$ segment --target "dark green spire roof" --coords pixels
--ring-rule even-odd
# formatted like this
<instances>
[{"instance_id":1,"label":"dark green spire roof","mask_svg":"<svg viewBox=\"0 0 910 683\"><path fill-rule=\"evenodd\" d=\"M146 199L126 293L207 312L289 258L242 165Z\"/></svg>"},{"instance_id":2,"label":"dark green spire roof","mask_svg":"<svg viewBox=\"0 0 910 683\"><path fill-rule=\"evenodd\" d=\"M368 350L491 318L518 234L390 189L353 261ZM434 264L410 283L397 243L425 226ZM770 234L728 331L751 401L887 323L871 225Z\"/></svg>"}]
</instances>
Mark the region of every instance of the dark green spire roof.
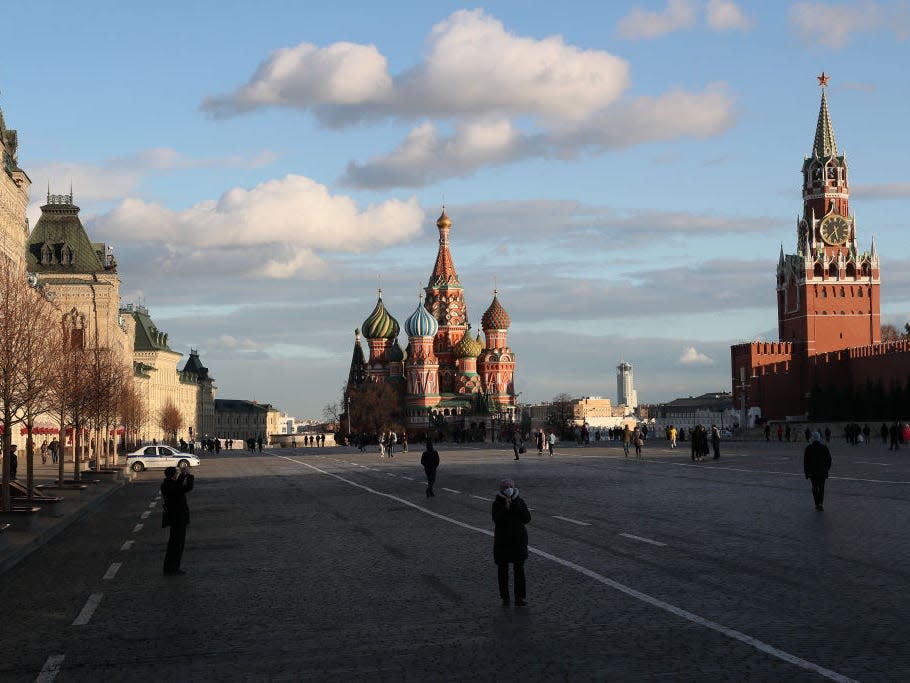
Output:
<instances>
[{"instance_id":1,"label":"dark green spire roof","mask_svg":"<svg viewBox=\"0 0 910 683\"><path fill-rule=\"evenodd\" d=\"M813 147L813 155L822 158L837 156L837 149L833 127L830 118L826 96L826 92L823 88L817 125Z\"/></svg>"},{"instance_id":2,"label":"dark green spire roof","mask_svg":"<svg viewBox=\"0 0 910 683\"><path fill-rule=\"evenodd\" d=\"M168 335L158 329L150 317L147 310L144 306L130 304L120 310L123 314L132 316L135 321L135 328L134 351L172 351L168 344Z\"/></svg>"},{"instance_id":3,"label":"dark green spire roof","mask_svg":"<svg viewBox=\"0 0 910 683\"><path fill-rule=\"evenodd\" d=\"M112 258L106 267L107 258L104 252L104 245L91 243L78 215L79 207L74 205L72 194L64 195L48 195L47 204L41 207L42 214L29 237L26 258L28 271L40 273L77 273L81 274L96 273L116 270Z\"/></svg>"}]
</instances>

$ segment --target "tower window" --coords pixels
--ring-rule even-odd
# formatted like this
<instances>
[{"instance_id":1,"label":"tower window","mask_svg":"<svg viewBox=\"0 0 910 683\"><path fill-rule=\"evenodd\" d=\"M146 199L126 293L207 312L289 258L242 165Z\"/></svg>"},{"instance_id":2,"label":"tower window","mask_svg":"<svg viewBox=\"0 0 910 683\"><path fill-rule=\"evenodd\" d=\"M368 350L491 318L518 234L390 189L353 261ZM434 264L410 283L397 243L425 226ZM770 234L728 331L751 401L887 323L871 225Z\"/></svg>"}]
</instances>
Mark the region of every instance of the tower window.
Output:
<instances>
[{"instance_id":1,"label":"tower window","mask_svg":"<svg viewBox=\"0 0 910 683\"><path fill-rule=\"evenodd\" d=\"M832 278L836 278L838 275L838 269L836 264L832 263L829 268L829 276Z\"/></svg>"},{"instance_id":2,"label":"tower window","mask_svg":"<svg viewBox=\"0 0 910 683\"><path fill-rule=\"evenodd\" d=\"M826 287L822 287L822 298L827 298L828 296Z\"/></svg>"},{"instance_id":3,"label":"tower window","mask_svg":"<svg viewBox=\"0 0 910 683\"><path fill-rule=\"evenodd\" d=\"M863 289L858 287L857 294L859 298L863 298Z\"/></svg>"}]
</instances>

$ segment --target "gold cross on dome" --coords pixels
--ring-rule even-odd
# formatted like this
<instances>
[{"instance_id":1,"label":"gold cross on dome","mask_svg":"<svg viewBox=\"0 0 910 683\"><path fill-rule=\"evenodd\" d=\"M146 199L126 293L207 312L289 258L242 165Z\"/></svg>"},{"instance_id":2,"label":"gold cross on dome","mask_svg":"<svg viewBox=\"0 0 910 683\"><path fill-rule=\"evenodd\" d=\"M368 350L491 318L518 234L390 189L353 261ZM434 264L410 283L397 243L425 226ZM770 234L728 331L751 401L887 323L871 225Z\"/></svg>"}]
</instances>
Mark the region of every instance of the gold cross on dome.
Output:
<instances>
[{"instance_id":1,"label":"gold cross on dome","mask_svg":"<svg viewBox=\"0 0 910 683\"><path fill-rule=\"evenodd\" d=\"M818 79L820 87L826 87L830 78L824 71L820 75L816 77Z\"/></svg>"}]
</instances>

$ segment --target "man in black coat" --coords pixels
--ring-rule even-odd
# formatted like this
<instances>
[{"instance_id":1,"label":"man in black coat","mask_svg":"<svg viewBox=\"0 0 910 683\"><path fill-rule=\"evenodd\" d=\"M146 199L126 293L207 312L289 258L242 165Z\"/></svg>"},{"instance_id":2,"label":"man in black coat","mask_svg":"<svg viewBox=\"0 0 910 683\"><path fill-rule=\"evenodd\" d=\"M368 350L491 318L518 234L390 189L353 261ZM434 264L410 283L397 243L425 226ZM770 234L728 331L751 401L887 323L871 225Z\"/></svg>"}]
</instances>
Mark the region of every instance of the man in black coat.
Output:
<instances>
[{"instance_id":1,"label":"man in black coat","mask_svg":"<svg viewBox=\"0 0 910 683\"><path fill-rule=\"evenodd\" d=\"M528 556L528 538L525 526L531 519L528 508L511 479L503 479L499 485L499 492L492 505L492 516L494 524L494 560L498 568L498 576L499 590L503 605L507 607L510 603L509 584L509 563L514 565L514 584L515 606L526 606L526 583L524 569L524 563Z\"/></svg>"},{"instance_id":2,"label":"man in black coat","mask_svg":"<svg viewBox=\"0 0 910 683\"><path fill-rule=\"evenodd\" d=\"M434 448L431 440L427 439L426 448L421 457L421 465L423 466L427 479L426 498L435 496L433 489L435 483L437 470L440 463L440 458L438 453Z\"/></svg>"},{"instance_id":3,"label":"man in black coat","mask_svg":"<svg viewBox=\"0 0 910 683\"><path fill-rule=\"evenodd\" d=\"M167 467L164 472L165 478L161 485L160 489L164 502L163 510L162 527L169 527L169 538L164 563L164 575L181 575L186 573L180 567L185 541L186 527L189 523L189 510L186 498L186 493L192 490L194 485L194 477L185 466L179 471L174 467Z\"/></svg>"},{"instance_id":4,"label":"man in black coat","mask_svg":"<svg viewBox=\"0 0 910 683\"><path fill-rule=\"evenodd\" d=\"M830 452L827 446L821 442L821 434L817 431L812 434L812 443L806 447L804 454L804 469L805 477L811 480L813 497L817 511L823 510L824 488L832 462Z\"/></svg>"}]
</instances>

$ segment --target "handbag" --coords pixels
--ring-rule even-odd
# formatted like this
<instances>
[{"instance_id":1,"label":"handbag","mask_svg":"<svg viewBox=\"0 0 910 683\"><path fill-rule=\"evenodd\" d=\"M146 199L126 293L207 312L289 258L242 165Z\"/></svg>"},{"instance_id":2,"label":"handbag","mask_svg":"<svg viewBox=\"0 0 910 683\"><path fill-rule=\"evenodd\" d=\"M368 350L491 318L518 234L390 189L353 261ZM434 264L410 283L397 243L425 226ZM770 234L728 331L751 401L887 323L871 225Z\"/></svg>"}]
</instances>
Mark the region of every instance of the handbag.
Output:
<instances>
[{"instance_id":1,"label":"handbag","mask_svg":"<svg viewBox=\"0 0 910 683\"><path fill-rule=\"evenodd\" d=\"M523 454L526 452L526 448L524 446L520 446L522 447L519 447L519 454Z\"/></svg>"}]
</instances>

